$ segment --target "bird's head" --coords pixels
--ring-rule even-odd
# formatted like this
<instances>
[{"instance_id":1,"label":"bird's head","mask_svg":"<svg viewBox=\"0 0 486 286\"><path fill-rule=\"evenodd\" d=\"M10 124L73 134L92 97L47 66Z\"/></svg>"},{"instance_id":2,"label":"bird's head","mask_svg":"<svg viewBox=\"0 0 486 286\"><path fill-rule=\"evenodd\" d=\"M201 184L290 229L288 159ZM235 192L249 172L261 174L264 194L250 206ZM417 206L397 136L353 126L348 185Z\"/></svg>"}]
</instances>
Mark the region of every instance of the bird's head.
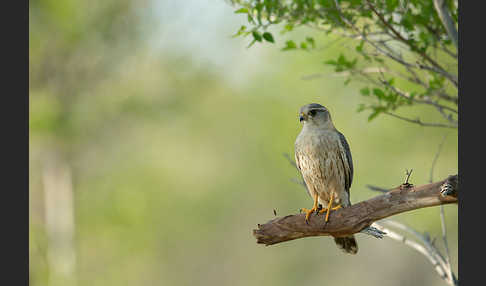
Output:
<instances>
[{"instance_id":1,"label":"bird's head","mask_svg":"<svg viewBox=\"0 0 486 286\"><path fill-rule=\"evenodd\" d=\"M319 104L315 103L311 103L301 107L299 114L299 120L306 126L313 127L326 128L330 128L330 129L334 128L329 111L323 106Z\"/></svg>"}]
</instances>

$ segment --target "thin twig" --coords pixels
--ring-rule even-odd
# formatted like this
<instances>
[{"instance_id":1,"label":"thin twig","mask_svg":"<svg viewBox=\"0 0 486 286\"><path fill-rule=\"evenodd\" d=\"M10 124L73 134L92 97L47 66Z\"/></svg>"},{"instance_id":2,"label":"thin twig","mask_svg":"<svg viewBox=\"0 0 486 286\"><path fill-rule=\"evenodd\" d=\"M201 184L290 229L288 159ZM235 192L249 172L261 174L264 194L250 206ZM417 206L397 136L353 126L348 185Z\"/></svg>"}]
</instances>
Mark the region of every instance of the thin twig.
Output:
<instances>
[{"instance_id":1,"label":"thin twig","mask_svg":"<svg viewBox=\"0 0 486 286\"><path fill-rule=\"evenodd\" d=\"M447 273L451 280L455 281L457 279L456 278L452 270L452 266L450 262L450 256L447 239L447 233L446 229L445 220L444 209L442 205L440 207L441 229L442 227L442 237L444 245L445 251L445 257L447 266Z\"/></svg>"},{"instance_id":2,"label":"thin twig","mask_svg":"<svg viewBox=\"0 0 486 286\"><path fill-rule=\"evenodd\" d=\"M295 161L291 159L288 153L283 153L282 155L287 159L290 164L296 168L299 172L300 178L299 179L295 178L292 178L291 181L299 185L303 186L306 190L307 194L310 195L310 193L304 180L301 173L300 172L297 165L296 165Z\"/></svg>"},{"instance_id":3,"label":"thin twig","mask_svg":"<svg viewBox=\"0 0 486 286\"><path fill-rule=\"evenodd\" d=\"M409 179L412 173L413 169L412 170L411 168L409 172L407 168L406 171L406 177L407 175L406 180L404 184L405 185L410 185L409 183Z\"/></svg>"},{"instance_id":4,"label":"thin twig","mask_svg":"<svg viewBox=\"0 0 486 286\"><path fill-rule=\"evenodd\" d=\"M441 205L440 208L440 216L442 233L442 237L444 245L445 251L445 258L446 268L445 266L446 273L449 278L449 280L454 282L455 285L457 281L457 280L452 270L452 267L450 261L450 255L447 238L447 231L446 227L444 209L443 205ZM429 181L432 182L433 180L433 174L435 166L443 147L447 134L445 134L439 146L437 152L433 160L431 168Z\"/></svg>"},{"instance_id":5,"label":"thin twig","mask_svg":"<svg viewBox=\"0 0 486 286\"><path fill-rule=\"evenodd\" d=\"M393 113L387 112L383 112L383 113L402 120L413 123L423 126L440 127L457 129L457 125L452 125L437 123L431 123L423 122L419 119L412 119L400 116Z\"/></svg>"},{"instance_id":6,"label":"thin twig","mask_svg":"<svg viewBox=\"0 0 486 286\"><path fill-rule=\"evenodd\" d=\"M447 120L452 123L456 125L458 124L458 121L454 119L450 113L448 114L443 110L444 109L440 107L436 107L440 114Z\"/></svg>"},{"instance_id":7,"label":"thin twig","mask_svg":"<svg viewBox=\"0 0 486 286\"><path fill-rule=\"evenodd\" d=\"M295 178L291 178L291 181L295 183L304 187L305 189L306 187L306 185L304 181L300 179Z\"/></svg>"},{"instance_id":8,"label":"thin twig","mask_svg":"<svg viewBox=\"0 0 486 286\"><path fill-rule=\"evenodd\" d=\"M391 190L387 189L371 185L367 185L365 186L374 191L376 191L380 192L385 193Z\"/></svg>"},{"instance_id":9,"label":"thin twig","mask_svg":"<svg viewBox=\"0 0 486 286\"><path fill-rule=\"evenodd\" d=\"M288 153L283 153L282 155L286 158L291 165L297 169L298 169L298 168L294 160L291 159Z\"/></svg>"},{"instance_id":10,"label":"thin twig","mask_svg":"<svg viewBox=\"0 0 486 286\"><path fill-rule=\"evenodd\" d=\"M387 81L383 78L382 78L381 82L387 87L389 88L397 94L402 97L410 100L417 103L421 104L425 104L432 105L441 110L446 109L444 110L448 110L457 114L459 112L458 111L454 109L447 106L442 105L429 99L422 99L412 98L408 93L404 92L392 85Z\"/></svg>"},{"instance_id":11,"label":"thin twig","mask_svg":"<svg viewBox=\"0 0 486 286\"><path fill-rule=\"evenodd\" d=\"M454 285L453 281L450 280L446 270L446 263L443 258L428 238L419 233L407 226L395 221L387 220L380 223L374 223L373 226L384 232L386 232L388 237L403 243L408 246L422 254L427 258L434 267L439 276L450 285ZM402 230L406 231L411 234L422 243L409 239L405 236L383 226L383 223L385 223Z\"/></svg>"},{"instance_id":12,"label":"thin twig","mask_svg":"<svg viewBox=\"0 0 486 286\"><path fill-rule=\"evenodd\" d=\"M440 144L439 145L437 152L433 160L430 172L429 183L432 183L433 179L433 174L435 166L436 163L441 152L445 141L448 134L445 134Z\"/></svg>"},{"instance_id":13,"label":"thin twig","mask_svg":"<svg viewBox=\"0 0 486 286\"><path fill-rule=\"evenodd\" d=\"M444 52L457 61L458 56L457 53L455 53L449 50L442 41L439 41L439 42L441 46L441 48Z\"/></svg>"},{"instance_id":14,"label":"thin twig","mask_svg":"<svg viewBox=\"0 0 486 286\"><path fill-rule=\"evenodd\" d=\"M406 70L411 73L414 79L410 79L408 80L412 82L418 84L422 86L426 89L430 88L429 84L426 83L420 79L420 78L414 70L409 66L405 66ZM450 101L456 104L457 105L458 104L458 100L457 96L452 96L442 91L436 91L433 93L439 97L445 100Z\"/></svg>"},{"instance_id":15,"label":"thin twig","mask_svg":"<svg viewBox=\"0 0 486 286\"><path fill-rule=\"evenodd\" d=\"M421 69L422 69L434 72L440 74L446 78L450 80L449 81L453 83L456 88L458 87L458 77L455 75L453 75L440 68L428 66L419 62L417 62L417 66Z\"/></svg>"}]
</instances>

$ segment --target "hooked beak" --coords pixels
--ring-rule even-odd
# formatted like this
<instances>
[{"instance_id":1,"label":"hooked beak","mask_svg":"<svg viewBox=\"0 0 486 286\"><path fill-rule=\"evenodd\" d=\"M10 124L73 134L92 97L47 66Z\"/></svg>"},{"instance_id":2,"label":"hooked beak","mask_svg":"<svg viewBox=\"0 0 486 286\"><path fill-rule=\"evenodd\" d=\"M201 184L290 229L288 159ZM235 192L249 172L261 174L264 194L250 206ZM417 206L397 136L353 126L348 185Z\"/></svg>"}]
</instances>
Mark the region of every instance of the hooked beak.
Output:
<instances>
[{"instance_id":1,"label":"hooked beak","mask_svg":"<svg viewBox=\"0 0 486 286\"><path fill-rule=\"evenodd\" d=\"M299 121L302 122L304 120L305 120L304 114L302 112L299 117Z\"/></svg>"}]
</instances>

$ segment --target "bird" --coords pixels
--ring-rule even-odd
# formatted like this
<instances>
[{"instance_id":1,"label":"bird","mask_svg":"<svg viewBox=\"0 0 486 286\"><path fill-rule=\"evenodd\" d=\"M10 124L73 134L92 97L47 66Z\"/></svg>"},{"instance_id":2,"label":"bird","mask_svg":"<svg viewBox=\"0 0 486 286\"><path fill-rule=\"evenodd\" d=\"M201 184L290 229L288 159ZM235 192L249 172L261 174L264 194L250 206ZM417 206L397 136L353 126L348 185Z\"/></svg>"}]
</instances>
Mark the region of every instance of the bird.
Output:
<instances>
[{"instance_id":1,"label":"bird","mask_svg":"<svg viewBox=\"0 0 486 286\"><path fill-rule=\"evenodd\" d=\"M310 215L314 212L318 215L326 212L325 221L327 223L331 211L335 211L342 207L343 208L351 206L349 190L353 179L353 166L352 157L349 145L344 135L335 128L329 110L321 104L315 103L311 103L301 107L299 113L299 120L303 126L295 141L295 159L297 167L301 174L306 186L308 193L312 198L314 203L311 209L303 208L299 210L306 213L305 220L308 223ZM352 254L356 254L358 250L358 246L354 235L343 237L334 237L336 245L346 253Z\"/></svg>"}]
</instances>

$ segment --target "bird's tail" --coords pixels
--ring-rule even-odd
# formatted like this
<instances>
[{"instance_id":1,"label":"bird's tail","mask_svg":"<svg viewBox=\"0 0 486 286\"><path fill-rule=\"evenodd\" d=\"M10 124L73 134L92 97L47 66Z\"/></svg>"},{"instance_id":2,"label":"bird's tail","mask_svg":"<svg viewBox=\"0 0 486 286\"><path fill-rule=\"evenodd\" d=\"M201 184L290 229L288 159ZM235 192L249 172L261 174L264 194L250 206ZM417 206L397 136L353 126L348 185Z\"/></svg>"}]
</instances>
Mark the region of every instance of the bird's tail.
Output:
<instances>
[{"instance_id":1,"label":"bird's tail","mask_svg":"<svg viewBox=\"0 0 486 286\"><path fill-rule=\"evenodd\" d=\"M355 238L354 235L350 235L352 236L342 237L335 237L334 239L337 246L345 252L351 254L356 254L358 250L358 246Z\"/></svg>"}]
</instances>

